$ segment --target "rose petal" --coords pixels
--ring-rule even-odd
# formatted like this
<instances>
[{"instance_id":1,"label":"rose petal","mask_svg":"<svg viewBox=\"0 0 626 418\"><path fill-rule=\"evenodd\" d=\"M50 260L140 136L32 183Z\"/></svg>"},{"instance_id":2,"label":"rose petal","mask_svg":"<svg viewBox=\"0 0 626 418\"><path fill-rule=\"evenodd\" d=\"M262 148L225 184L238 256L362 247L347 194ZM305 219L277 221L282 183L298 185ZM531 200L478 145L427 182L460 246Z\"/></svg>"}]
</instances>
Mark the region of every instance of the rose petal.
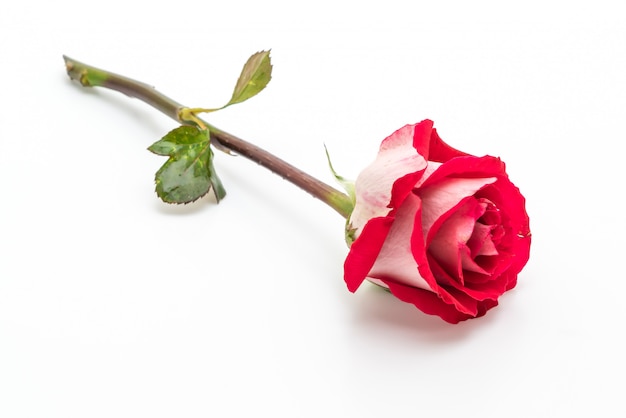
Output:
<instances>
[{"instance_id":1,"label":"rose petal","mask_svg":"<svg viewBox=\"0 0 626 418\"><path fill-rule=\"evenodd\" d=\"M509 280L507 275L491 276L487 276L472 272L466 272L465 277L466 279L464 284L452 283L451 287L455 287L458 292L461 292L469 297L478 301L482 301L488 299L496 299L506 291ZM488 277L491 279L483 283L476 283L473 277Z\"/></svg>"},{"instance_id":2,"label":"rose petal","mask_svg":"<svg viewBox=\"0 0 626 418\"><path fill-rule=\"evenodd\" d=\"M475 222L474 229L470 238L467 242L467 245L470 250L471 256L473 258L480 255L490 256L499 254L491 237L491 231L496 227L493 225L485 225L480 222Z\"/></svg>"},{"instance_id":3,"label":"rose petal","mask_svg":"<svg viewBox=\"0 0 626 418\"><path fill-rule=\"evenodd\" d=\"M439 136L436 130L437 129L433 129L431 135L431 140L429 146L428 154L424 154L429 161L444 163L453 158L457 157L468 156L469 154L463 152L452 147L443 141Z\"/></svg>"},{"instance_id":4,"label":"rose petal","mask_svg":"<svg viewBox=\"0 0 626 418\"><path fill-rule=\"evenodd\" d=\"M429 257L430 266L434 274L438 277L438 281L446 282L438 290L443 302L455 307L458 311L474 316L480 316L483 304L491 305L491 301L497 301L498 297L504 292L502 284L506 285L508 281L507 277L502 277L500 286L496 288L494 285L490 286L485 286L485 290L481 292L481 289L469 289L455 281L441 268L435 260ZM475 276L490 277L471 272L465 272L466 281L472 282ZM490 307L496 306L496 304Z\"/></svg>"},{"instance_id":5,"label":"rose petal","mask_svg":"<svg viewBox=\"0 0 626 418\"><path fill-rule=\"evenodd\" d=\"M462 295L453 295L447 290L446 281L453 281L454 279L450 277L438 263L436 259L427 253L423 234L419 220L422 216L421 203L416 213L416 219L413 232L411 236L411 244L412 252L418 266L418 270L421 277L425 280L429 287L438 297L441 301L441 304L453 306L459 311L472 315L474 315L476 307L474 303L469 300Z\"/></svg>"},{"instance_id":6,"label":"rose petal","mask_svg":"<svg viewBox=\"0 0 626 418\"><path fill-rule=\"evenodd\" d=\"M368 275L369 278L380 279L390 278L403 284L430 290L428 284L420 274L418 268L411 246L411 237L414 227L416 214L419 207L419 197L413 194L410 194L395 214L395 220L372 268Z\"/></svg>"},{"instance_id":7,"label":"rose petal","mask_svg":"<svg viewBox=\"0 0 626 418\"><path fill-rule=\"evenodd\" d=\"M487 275L489 273L481 267L472 257L469 249L466 245L462 245L459 250L460 254L462 268L462 272L474 272Z\"/></svg>"},{"instance_id":8,"label":"rose petal","mask_svg":"<svg viewBox=\"0 0 626 418\"><path fill-rule=\"evenodd\" d=\"M360 235L352 244L348 255L344 263L344 279L350 292L355 292L364 280L374 264L393 222L394 218L390 215L389 217L375 218L369 221L363 229Z\"/></svg>"},{"instance_id":9,"label":"rose petal","mask_svg":"<svg viewBox=\"0 0 626 418\"><path fill-rule=\"evenodd\" d=\"M458 177L463 178L485 178L489 177L508 178L505 172L505 165L499 158L488 156L481 157L469 156L454 158L441 165L439 169L429 177L422 187L426 188L446 178L454 178Z\"/></svg>"},{"instance_id":10,"label":"rose petal","mask_svg":"<svg viewBox=\"0 0 626 418\"><path fill-rule=\"evenodd\" d=\"M497 277L510 267L512 260L512 256L507 252L500 250L498 256L478 256L476 259L483 269L488 272L490 276Z\"/></svg>"},{"instance_id":11,"label":"rose petal","mask_svg":"<svg viewBox=\"0 0 626 418\"><path fill-rule=\"evenodd\" d=\"M390 205L394 199L394 207L398 207L414 185L427 165L426 159L416 151L414 145L416 133L430 136L432 121L426 121L419 125L407 125L393 133L383 141L375 161L362 171L355 182L356 196L356 204L350 218L350 225L357 230L357 236L370 219L385 216L390 212Z\"/></svg>"},{"instance_id":12,"label":"rose petal","mask_svg":"<svg viewBox=\"0 0 626 418\"><path fill-rule=\"evenodd\" d=\"M501 217L499 209L495 205L494 203L487 199L483 198L479 198L479 201L486 205L486 210L484 215L479 219L482 224L489 225L499 225L501 222Z\"/></svg>"},{"instance_id":13,"label":"rose petal","mask_svg":"<svg viewBox=\"0 0 626 418\"><path fill-rule=\"evenodd\" d=\"M525 198L520 194L519 189L510 182L506 176L492 185L481 191L478 196L488 199L494 203L499 210L500 217L506 216L507 220L502 219L500 224L508 224L514 227L516 235L524 237L530 234L528 215L525 210Z\"/></svg>"},{"instance_id":14,"label":"rose petal","mask_svg":"<svg viewBox=\"0 0 626 418\"><path fill-rule=\"evenodd\" d=\"M411 303L424 312L431 315L438 315L446 321L454 324L467 319L481 317L490 309L498 305L497 296L493 299L475 299L456 289L452 288L444 289L445 294L450 295L451 299L455 303L447 303L441 296L426 290L405 285L391 281L387 281L386 284L393 295L404 302Z\"/></svg>"},{"instance_id":15,"label":"rose petal","mask_svg":"<svg viewBox=\"0 0 626 418\"><path fill-rule=\"evenodd\" d=\"M428 161L427 167L426 168L422 174L422 175L415 184L414 187L418 190L421 186L442 164L437 162Z\"/></svg>"},{"instance_id":16,"label":"rose petal","mask_svg":"<svg viewBox=\"0 0 626 418\"><path fill-rule=\"evenodd\" d=\"M429 232L435 223L440 225L454 212L448 212L464 199L475 194L479 190L485 186L496 181L495 177L487 178L447 178L441 180L431 187L423 187L419 189L418 194L422 200L422 228L427 244L433 237ZM441 168L431 175L431 179L440 169L445 167L445 163ZM436 232L437 228L436 229L432 232Z\"/></svg>"},{"instance_id":17,"label":"rose petal","mask_svg":"<svg viewBox=\"0 0 626 418\"><path fill-rule=\"evenodd\" d=\"M387 285L392 294L402 301L412 304L424 313L432 315L437 315L447 322L454 324L474 317L474 315L468 314L460 311L453 305L444 303L436 294L426 290L400 284L399 283L389 282Z\"/></svg>"},{"instance_id":18,"label":"rose petal","mask_svg":"<svg viewBox=\"0 0 626 418\"><path fill-rule=\"evenodd\" d=\"M460 311L471 315L475 315L477 311L477 305L476 300L457 290L463 286L457 279L450 275L448 273L431 255L428 255L429 266L433 274L437 279L438 288L436 293L440 296L443 302L455 306L456 309Z\"/></svg>"},{"instance_id":19,"label":"rose petal","mask_svg":"<svg viewBox=\"0 0 626 418\"><path fill-rule=\"evenodd\" d=\"M531 238L528 215L525 210L525 199L520 193L518 188L509 181L508 177L503 177L493 184L486 187L479 192L477 196L490 200L498 207L501 218L501 226L496 227L492 235L498 249L501 254L497 257L498 261L494 274L503 274L506 270L506 275L509 276L507 290L509 290L515 286L518 274L526 264L529 258ZM503 257L504 252L507 256Z\"/></svg>"},{"instance_id":20,"label":"rose petal","mask_svg":"<svg viewBox=\"0 0 626 418\"><path fill-rule=\"evenodd\" d=\"M520 237L515 243L514 247L511 251L512 257L511 264L507 272L509 274L513 276L509 282L509 284L507 287L507 291L514 287L516 283L517 275L527 263L529 258L530 247L531 241L531 237L530 233L524 237Z\"/></svg>"},{"instance_id":21,"label":"rose petal","mask_svg":"<svg viewBox=\"0 0 626 418\"><path fill-rule=\"evenodd\" d=\"M520 193L518 188L509 181L508 178L504 178L480 191L479 195L492 201L499 208L502 219L501 223L503 228L496 231L494 229L494 240L499 238L500 242L496 244L500 252L504 251L509 254L511 258L508 272L511 274L509 289L515 286L516 280L516 276L522 269L528 261L531 241L531 238L528 215L525 210L525 199Z\"/></svg>"},{"instance_id":22,"label":"rose petal","mask_svg":"<svg viewBox=\"0 0 626 418\"><path fill-rule=\"evenodd\" d=\"M452 276L457 278L462 285L463 281L463 270L466 269L478 272L485 273L472 259L470 251L466 244L471 237L476 223L476 220L482 216L485 210L485 206L480 204L472 197L463 200L465 201L461 206L454 209L454 213L448 217L438 230L428 247L428 250Z\"/></svg>"}]
</instances>

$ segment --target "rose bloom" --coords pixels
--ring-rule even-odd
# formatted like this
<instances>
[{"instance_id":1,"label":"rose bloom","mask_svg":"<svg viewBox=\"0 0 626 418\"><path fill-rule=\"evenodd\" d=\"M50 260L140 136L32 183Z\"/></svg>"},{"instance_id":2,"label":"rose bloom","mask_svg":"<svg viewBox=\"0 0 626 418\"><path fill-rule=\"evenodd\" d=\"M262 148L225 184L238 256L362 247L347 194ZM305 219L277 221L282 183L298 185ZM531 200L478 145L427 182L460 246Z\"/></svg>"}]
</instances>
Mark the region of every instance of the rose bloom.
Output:
<instances>
[{"instance_id":1,"label":"rose bloom","mask_svg":"<svg viewBox=\"0 0 626 418\"><path fill-rule=\"evenodd\" d=\"M498 298L516 285L518 275L528 260L531 237L524 199L519 190L509 179L503 161L492 156L476 157L454 149L440 139L430 119L417 124L404 126L383 141L375 161L359 174L355 184L356 203L348 222L348 236L354 238L345 265L345 280L350 291L355 292L365 279L385 287L399 299L412 304L425 313L439 316L450 324L481 316L498 304Z\"/></svg>"}]
</instances>

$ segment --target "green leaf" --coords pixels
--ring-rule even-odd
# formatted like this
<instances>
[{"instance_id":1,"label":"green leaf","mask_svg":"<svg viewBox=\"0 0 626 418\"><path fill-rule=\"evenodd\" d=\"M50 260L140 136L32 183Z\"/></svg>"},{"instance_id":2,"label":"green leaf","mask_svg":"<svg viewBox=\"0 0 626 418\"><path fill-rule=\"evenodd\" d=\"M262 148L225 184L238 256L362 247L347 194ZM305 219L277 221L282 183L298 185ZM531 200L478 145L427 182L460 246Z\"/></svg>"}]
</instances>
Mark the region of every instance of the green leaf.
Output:
<instances>
[{"instance_id":1,"label":"green leaf","mask_svg":"<svg viewBox=\"0 0 626 418\"><path fill-rule=\"evenodd\" d=\"M218 202L225 196L226 192L213 166L213 153L210 147L209 130L202 130L194 126L183 125L171 131L158 141L148 148L153 153L170 157L167 161L157 172L155 178L157 195L164 201L168 203L190 203L205 195L212 189Z\"/></svg>"},{"instance_id":2,"label":"green leaf","mask_svg":"<svg viewBox=\"0 0 626 418\"><path fill-rule=\"evenodd\" d=\"M254 96L264 89L270 81L272 68L270 57L270 51L260 51L251 56L246 63L243 68L234 90L232 97L225 107L233 104L240 103Z\"/></svg>"}]
</instances>

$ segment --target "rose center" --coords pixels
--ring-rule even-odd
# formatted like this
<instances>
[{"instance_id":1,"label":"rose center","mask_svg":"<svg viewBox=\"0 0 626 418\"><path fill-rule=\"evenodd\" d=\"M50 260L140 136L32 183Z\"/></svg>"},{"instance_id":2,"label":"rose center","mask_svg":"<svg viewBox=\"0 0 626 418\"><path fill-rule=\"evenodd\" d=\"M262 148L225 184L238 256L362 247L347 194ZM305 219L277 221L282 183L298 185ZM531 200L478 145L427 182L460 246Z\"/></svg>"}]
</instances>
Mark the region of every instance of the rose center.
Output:
<instances>
[{"instance_id":1,"label":"rose center","mask_svg":"<svg viewBox=\"0 0 626 418\"><path fill-rule=\"evenodd\" d=\"M454 211L441 226L437 232L428 249L429 253L438 263L443 268L436 277L443 282L449 281L450 279L463 283L468 276L490 276L495 266L496 257L499 253L498 248L504 234L504 230L501 224L501 215L496 206L488 199L472 197Z\"/></svg>"}]
</instances>

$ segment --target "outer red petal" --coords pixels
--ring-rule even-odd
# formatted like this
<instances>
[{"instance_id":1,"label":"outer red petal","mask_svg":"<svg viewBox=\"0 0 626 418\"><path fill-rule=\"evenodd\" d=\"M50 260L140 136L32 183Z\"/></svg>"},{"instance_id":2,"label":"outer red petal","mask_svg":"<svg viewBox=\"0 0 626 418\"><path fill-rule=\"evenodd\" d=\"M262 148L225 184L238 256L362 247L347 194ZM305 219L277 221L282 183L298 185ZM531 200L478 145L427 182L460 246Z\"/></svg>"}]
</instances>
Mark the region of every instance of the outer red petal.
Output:
<instances>
[{"instance_id":1,"label":"outer red petal","mask_svg":"<svg viewBox=\"0 0 626 418\"><path fill-rule=\"evenodd\" d=\"M507 176L503 176L500 180L492 185L493 189L487 188L480 195L488 198L493 197L493 201L500 210L506 215L517 222L521 223L522 230L518 232L525 236L530 232L528 222L528 216L525 210L525 199L521 194L518 188L509 180Z\"/></svg>"},{"instance_id":2,"label":"outer red petal","mask_svg":"<svg viewBox=\"0 0 626 418\"><path fill-rule=\"evenodd\" d=\"M468 156L469 154L456 149L450 146L441 139L437 133L436 129L432 129L431 138L429 146L429 154L421 154L426 156L427 160L432 161L444 163L452 158L464 156Z\"/></svg>"},{"instance_id":3,"label":"outer red petal","mask_svg":"<svg viewBox=\"0 0 626 418\"><path fill-rule=\"evenodd\" d=\"M418 180L422 177L425 170L419 170L419 171L407 174L394 182L392 189L391 199L388 207L396 209L404 202L407 197L412 191L414 187Z\"/></svg>"},{"instance_id":4,"label":"outer red petal","mask_svg":"<svg viewBox=\"0 0 626 418\"><path fill-rule=\"evenodd\" d=\"M490 156L479 157L469 156L463 156L449 160L440 166L436 171L432 173L419 188L425 188L430 186L447 177L477 178L478 177L490 177L507 178L505 171L505 164L498 158Z\"/></svg>"},{"instance_id":5,"label":"outer red petal","mask_svg":"<svg viewBox=\"0 0 626 418\"><path fill-rule=\"evenodd\" d=\"M516 276L526 264L529 258L531 239L528 214L525 209L525 199L515 185L509 181L508 176L500 179L495 183L486 187L479 192L479 196L489 198L500 209L502 216L502 224L508 232L499 247L504 249L512 258L511 263L506 272L511 275L507 289L508 290L514 287L516 282Z\"/></svg>"},{"instance_id":6,"label":"outer red petal","mask_svg":"<svg viewBox=\"0 0 626 418\"><path fill-rule=\"evenodd\" d=\"M421 155L428 161L429 149L431 145L433 129L433 121L426 119L415 125L414 124L414 128L413 145L417 152Z\"/></svg>"},{"instance_id":7,"label":"outer red petal","mask_svg":"<svg viewBox=\"0 0 626 418\"><path fill-rule=\"evenodd\" d=\"M517 275L522 269L526 264L529 258L530 250L531 239L531 234L517 240L513 252L513 257L514 255L513 263L509 270L506 272L512 276L509 279L509 283L506 290L509 290L516 286L517 280Z\"/></svg>"},{"instance_id":8,"label":"outer red petal","mask_svg":"<svg viewBox=\"0 0 626 418\"><path fill-rule=\"evenodd\" d=\"M394 296L403 301L412 304L422 311L427 314L440 316L445 321L453 324L478 316L480 316L480 311L476 315L472 315L461 312L453 305L449 305L442 301L438 295L432 292L422 289L404 285L389 281L385 282Z\"/></svg>"},{"instance_id":9,"label":"outer red petal","mask_svg":"<svg viewBox=\"0 0 626 418\"><path fill-rule=\"evenodd\" d=\"M344 279L350 292L355 292L364 280L374 264L392 225L394 218L391 216L371 219L364 227L360 235L352 244L348 255L344 263Z\"/></svg>"}]
</instances>

